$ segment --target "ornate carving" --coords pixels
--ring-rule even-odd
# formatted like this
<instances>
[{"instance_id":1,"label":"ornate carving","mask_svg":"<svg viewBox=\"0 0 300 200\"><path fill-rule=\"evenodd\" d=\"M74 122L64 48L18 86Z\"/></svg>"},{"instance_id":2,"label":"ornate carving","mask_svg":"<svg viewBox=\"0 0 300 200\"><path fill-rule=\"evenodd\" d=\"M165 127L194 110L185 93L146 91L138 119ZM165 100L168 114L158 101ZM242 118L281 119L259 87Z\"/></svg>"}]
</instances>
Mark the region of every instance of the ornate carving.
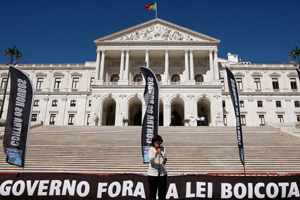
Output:
<instances>
[{"instance_id":1,"label":"ornate carving","mask_svg":"<svg viewBox=\"0 0 300 200\"><path fill-rule=\"evenodd\" d=\"M195 37L169 27L160 24L156 24L139 30L135 30L135 31L115 39L116 40L139 41L155 40L172 41L203 41L202 39Z\"/></svg>"}]
</instances>

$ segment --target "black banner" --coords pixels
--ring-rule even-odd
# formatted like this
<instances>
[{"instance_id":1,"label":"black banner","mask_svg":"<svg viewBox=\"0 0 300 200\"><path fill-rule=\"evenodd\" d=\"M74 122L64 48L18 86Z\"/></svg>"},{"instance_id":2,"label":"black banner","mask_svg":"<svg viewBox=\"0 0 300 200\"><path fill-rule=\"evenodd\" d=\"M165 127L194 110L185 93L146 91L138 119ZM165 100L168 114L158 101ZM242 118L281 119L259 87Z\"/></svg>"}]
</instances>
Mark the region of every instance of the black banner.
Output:
<instances>
[{"instance_id":1,"label":"black banner","mask_svg":"<svg viewBox=\"0 0 300 200\"><path fill-rule=\"evenodd\" d=\"M10 66L11 82L9 104L7 114L5 130L4 134L3 145L4 151L7 157L6 161L10 164L16 165L24 168L27 145L31 120L33 102L34 100L34 91L32 83L28 76L22 71L16 67Z\"/></svg>"},{"instance_id":2,"label":"black banner","mask_svg":"<svg viewBox=\"0 0 300 200\"><path fill-rule=\"evenodd\" d=\"M146 81L144 93L144 97L147 108L143 119L142 130L141 134L142 136L141 142L142 150L143 160L144 164L149 162L148 150L151 146L151 140L153 136L158 134L159 118L159 85L157 79L155 75L151 69L146 67L140 66L141 71Z\"/></svg>"},{"instance_id":3,"label":"black banner","mask_svg":"<svg viewBox=\"0 0 300 200\"><path fill-rule=\"evenodd\" d=\"M45 200L57 200L80 199L90 200L99 199L122 199L127 200L148 199L149 191L147 176L132 174L104 175L88 174L52 173L21 173L19 174L0 174L0 199ZM176 199L180 200L189 199L286 199L300 199L299 187L300 181L300 175L288 176L220 176L198 175L187 175L185 176L169 176L168 179L166 194L166 199Z\"/></svg>"},{"instance_id":4,"label":"black banner","mask_svg":"<svg viewBox=\"0 0 300 200\"><path fill-rule=\"evenodd\" d=\"M299 80L300 80L300 70L296 67L297 72Z\"/></svg>"},{"instance_id":5,"label":"black banner","mask_svg":"<svg viewBox=\"0 0 300 200\"><path fill-rule=\"evenodd\" d=\"M240 160L245 167L244 154L243 140L242 133L241 119L240 112L240 104L238 88L237 83L235 77L231 71L227 66L226 69L228 82L228 86L230 94L232 101L235 114L236 118L236 125L237 137L239 152Z\"/></svg>"}]
</instances>

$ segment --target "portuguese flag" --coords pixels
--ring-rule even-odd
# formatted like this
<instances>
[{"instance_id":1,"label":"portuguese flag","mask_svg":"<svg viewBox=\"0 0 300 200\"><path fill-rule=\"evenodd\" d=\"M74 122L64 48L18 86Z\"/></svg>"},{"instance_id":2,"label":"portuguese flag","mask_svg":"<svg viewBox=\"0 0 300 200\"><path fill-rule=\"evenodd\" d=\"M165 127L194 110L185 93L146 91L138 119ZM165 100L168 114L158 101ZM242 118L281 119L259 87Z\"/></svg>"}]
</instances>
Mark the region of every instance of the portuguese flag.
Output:
<instances>
[{"instance_id":1,"label":"portuguese flag","mask_svg":"<svg viewBox=\"0 0 300 200\"><path fill-rule=\"evenodd\" d=\"M151 10L156 10L156 1L155 3L149 4L145 6L146 9Z\"/></svg>"}]
</instances>

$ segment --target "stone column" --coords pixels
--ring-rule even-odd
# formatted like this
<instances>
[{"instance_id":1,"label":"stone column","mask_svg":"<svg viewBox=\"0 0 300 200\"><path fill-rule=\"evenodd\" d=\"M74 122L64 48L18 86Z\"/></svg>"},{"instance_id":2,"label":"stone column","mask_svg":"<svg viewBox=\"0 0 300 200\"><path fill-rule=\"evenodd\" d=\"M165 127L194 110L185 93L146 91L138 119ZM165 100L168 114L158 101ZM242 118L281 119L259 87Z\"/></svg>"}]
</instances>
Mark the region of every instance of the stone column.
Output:
<instances>
[{"instance_id":1,"label":"stone column","mask_svg":"<svg viewBox=\"0 0 300 200\"><path fill-rule=\"evenodd\" d=\"M101 60L100 71L100 75L99 79L103 81L104 72L105 58L105 50L102 51Z\"/></svg>"},{"instance_id":2,"label":"stone column","mask_svg":"<svg viewBox=\"0 0 300 200\"><path fill-rule=\"evenodd\" d=\"M212 50L209 50L209 65L211 66L209 66L211 74L211 78L209 79L213 80L214 78L214 74L213 61Z\"/></svg>"},{"instance_id":3,"label":"stone column","mask_svg":"<svg viewBox=\"0 0 300 200\"><path fill-rule=\"evenodd\" d=\"M193 54L193 50L190 50L190 80L194 80L194 65Z\"/></svg>"},{"instance_id":4,"label":"stone column","mask_svg":"<svg viewBox=\"0 0 300 200\"><path fill-rule=\"evenodd\" d=\"M189 65L188 54L188 50L185 50L185 68L186 74L185 81L189 80Z\"/></svg>"},{"instance_id":5,"label":"stone column","mask_svg":"<svg viewBox=\"0 0 300 200\"><path fill-rule=\"evenodd\" d=\"M124 50L121 50L121 54L120 65L120 80L123 80L123 76L124 66Z\"/></svg>"},{"instance_id":6,"label":"stone column","mask_svg":"<svg viewBox=\"0 0 300 200\"><path fill-rule=\"evenodd\" d=\"M146 67L149 67L149 50L145 50L145 57Z\"/></svg>"},{"instance_id":7,"label":"stone column","mask_svg":"<svg viewBox=\"0 0 300 200\"><path fill-rule=\"evenodd\" d=\"M218 54L217 56L218 50L214 50L214 79L217 80L219 79L219 75L218 64Z\"/></svg>"},{"instance_id":8,"label":"stone column","mask_svg":"<svg viewBox=\"0 0 300 200\"><path fill-rule=\"evenodd\" d=\"M100 50L97 49L96 51L97 53L96 68L95 80L99 80L100 65L100 56L101 58L100 54Z\"/></svg>"},{"instance_id":9,"label":"stone column","mask_svg":"<svg viewBox=\"0 0 300 200\"><path fill-rule=\"evenodd\" d=\"M125 69L124 80L127 80L128 82L129 65L129 55L130 51L128 50L126 50L126 56L125 65Z\"/></svg>"},{"instance_id":10,"label":"stone column","mask_svg":"<svg viewBox=\"0 0 300 200\"><path fill-rule=\"evenodd\" d=\"M169 51L170 50L165 50L165 83L167 86L169 79L168 81L169 77L169 53L168 55Z\"/></svg>"}]
</instances>

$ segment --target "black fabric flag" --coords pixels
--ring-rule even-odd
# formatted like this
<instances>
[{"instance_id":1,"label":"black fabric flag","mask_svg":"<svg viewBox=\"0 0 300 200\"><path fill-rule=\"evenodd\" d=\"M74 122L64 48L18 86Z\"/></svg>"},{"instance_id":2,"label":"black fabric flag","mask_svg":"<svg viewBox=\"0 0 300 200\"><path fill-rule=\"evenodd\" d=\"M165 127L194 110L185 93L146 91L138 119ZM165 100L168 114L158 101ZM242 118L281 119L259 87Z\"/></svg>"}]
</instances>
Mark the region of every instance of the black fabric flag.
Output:
<instances>
[{"instance_id":1,"label":"black fabric flag","mask_svg":"<svg viewBox=\"0 0 300 200\"><path fill-rule=\"evenodd\" d=\"M297 72L299 80L300 80L300 70L296 67Z\"/></svg>"},{"instance_id":2,"label":"black fabric flag","mask_svg":"<svg viewBox=\"0 0 300 200\"><path fill-rule=\"evenodd\" d=\"M6 160L9 164L16 165L24 168L26 152L30 126L31 121L32 109L34 98L34 90L33 85L31 81L27 75L22 71L16 67L10 66L11 82L9 104L7 114L5 130L4 134L3 145L4 151L7 157Z\"/></svg>"},{"instance_id":3,"label":"black fabric flag","mask_svg":"<svg viewBox=\"0 0 300 200\"><path fill-rule=\"evenodd\" d=\"M228 82L228 86L230 94L232 101L235 114L236 118L236 125L237 137L239 152L240 159L243 165L245 166L244 155L243 140L242 133L241 120L240 111L240 107L239 94L237 84L235 77L231 71L227 66L226 69Z\"/></svg>"},{"instance_id":4,"label":"black fabric flag","mask_svg":"<svg viewBox=\"0 0 300 200\"><path fill-rule=\"evenodd\" d=\"M146 105L146 111L143 120L141 137L141 141L143 160L144 164L149 162L148 150L151 146L151 141L153 136L158 134L159 118L159 85L156 77L152 70L148 68L141 66L140 67L141 71L146 81L144 93L144 97Z\"/></svg>"}]
</instances>

